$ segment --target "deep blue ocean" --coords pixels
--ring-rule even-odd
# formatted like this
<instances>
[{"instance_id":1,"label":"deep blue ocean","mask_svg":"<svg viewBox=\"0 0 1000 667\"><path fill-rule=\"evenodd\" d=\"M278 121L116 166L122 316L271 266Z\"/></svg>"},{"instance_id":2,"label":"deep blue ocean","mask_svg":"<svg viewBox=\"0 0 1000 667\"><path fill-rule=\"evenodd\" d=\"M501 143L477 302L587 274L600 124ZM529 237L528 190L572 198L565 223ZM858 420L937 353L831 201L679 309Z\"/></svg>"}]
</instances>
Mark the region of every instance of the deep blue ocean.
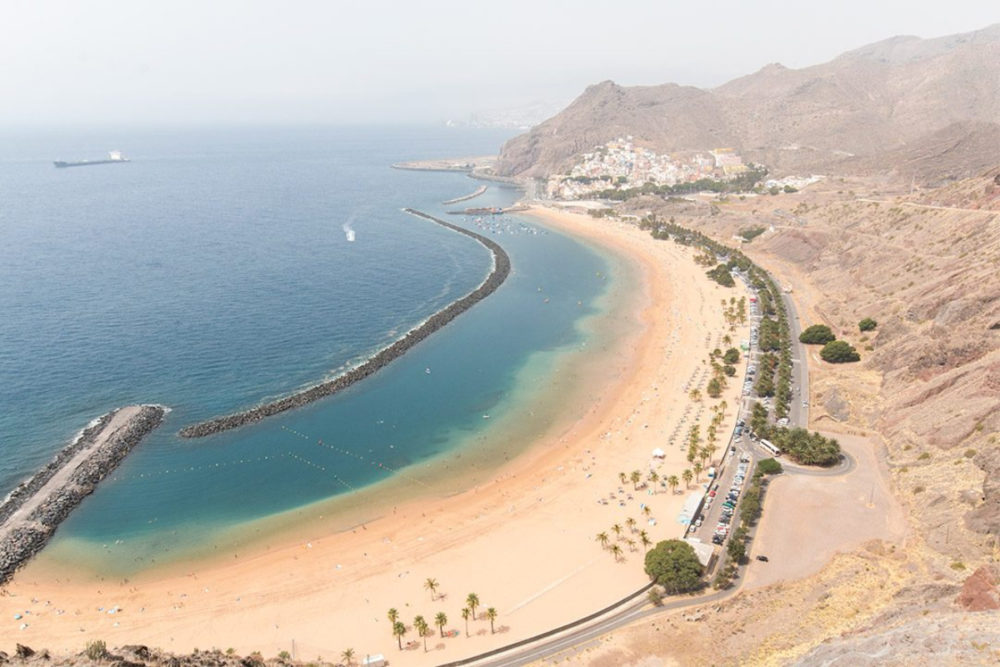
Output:
<instances>
[{"instance_id":1,"label":"deep blue ocean","mask_svg":"<svg viewBox=\"0 0 1000 667\"><path fill-rule=\"evenodd\" d=\"M0 131L0 494L5 494L62 448L88 421L120 405L157 402L172 409L167 418L60 528L55 539L102 544L134 540L163 545L179 526L231 526L360 489L454 450L474 448L488 415L517 412L517 384L530 360L581 344L581 320L592 314L607 285L607 259L579 242L509 215L483 226L511 256L513 272L501 288L382 372L336 396L245 428L203 439L181 440L175 433L185 425L248 407L325 379L381 348L440 308L475 288L490 271L491 255L477 242L401 212L407 205L442 217L447 208L510 204L520 193L491 184L485 196L448 207L440 202L472 191L481 184L461 174L393 170L390 163L413 159L496 153L509 132L431 127L285 128L82 129ZM99 158L110 149L122 149L131 163L56 170L53 159ZM449 221L475 226L473 218L446 216Z\"/></svg>"}]
</instances>

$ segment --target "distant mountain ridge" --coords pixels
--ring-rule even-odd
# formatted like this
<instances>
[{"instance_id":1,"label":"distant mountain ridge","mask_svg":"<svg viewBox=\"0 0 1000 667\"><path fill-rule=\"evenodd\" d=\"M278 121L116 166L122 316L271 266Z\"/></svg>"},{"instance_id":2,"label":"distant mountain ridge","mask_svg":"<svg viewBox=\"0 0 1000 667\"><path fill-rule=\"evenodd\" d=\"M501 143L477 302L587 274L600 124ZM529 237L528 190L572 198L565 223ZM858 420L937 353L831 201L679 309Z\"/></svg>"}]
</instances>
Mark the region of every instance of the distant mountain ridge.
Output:
<instances>
[{"instance_id":1,"label":"distant mountain ridge","mask_svg":"<svg viewBox=\"0 0 1000 667\"><path fill-rule=\"evenodd\" d=\"M503 145L498 171L505 176L544 176L564 170L577 154L624 135L633 135L636 143L660 152L733 147L747 159L765 164L779 172L818 170L854 172L896 167L895 159L907 160L914 177L931 179L949 175L921 163L922 157L948 158L940 150L949 141L959 146L965 136L974 134L994 143L1000 135L1000 23L978 31L932 39L895 37L844 53L829 62L796 70L773 64L711 90L673 84L624 88L610 81L592 85L563 111ZM969 151L967 145L953 165L964 175L980 172L998 161L993 151Z\"/></svg>"}]
</instances>

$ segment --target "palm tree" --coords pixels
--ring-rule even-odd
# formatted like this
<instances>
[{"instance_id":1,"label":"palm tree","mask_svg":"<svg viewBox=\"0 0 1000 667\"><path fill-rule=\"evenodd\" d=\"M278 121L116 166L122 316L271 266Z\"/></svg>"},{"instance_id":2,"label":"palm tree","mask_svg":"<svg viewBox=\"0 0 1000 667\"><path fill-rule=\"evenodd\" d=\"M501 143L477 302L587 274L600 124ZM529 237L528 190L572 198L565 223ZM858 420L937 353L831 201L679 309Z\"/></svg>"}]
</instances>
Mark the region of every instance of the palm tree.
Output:
<instances>
[{"instance_id":1,"label":"palm tree","mask_svg":"<svg viewBox=\"0 0 1000 667\"><path fill-rule=\"evenodd\" d=\"M627 480L627 475L623 472L619 472L619 477L620 483L624 484Z\"/></svg>"},{"instance_id":2,"label":"palm tree","mask_svg":"<svg viewBox=\"0 0 1000 667\"><path fill-rule=\"evenodd\" d=\"M439 584L437 580L433 578L427 578L424 584L424 588L430 591L432 595L432 601L434 601L437 588L438 588Z\"/></svg>"},{"instance_id":3,"label":"palm tree","mask_svg":"<svg viewBox=\"0 0 1000 667\"><path fill-rule=\"evenodd\" d=\"M464 607L461 612L461 615L465 623L467 637L469 636L468 623L469 618L471 614L469 607Z\"/></svg>"},{"instance_id":4,"label":"palm tree","mask_svg":"<svg viewBox=\"0 0 1000 667\"><path fill-rule=\"evenodd\" d=\"M596 537L597 541L601 543L602 547L607 547L609 540L608 534L602 530Z\"/></svg>"},{"instance_id":5,"label":"palm tree","mask_svg":"<svg viewBox=\"0 0 1000 667\"><path fill-rule=\"evenodd\" d=\"M486 612L486 617L490 620L491 628L491 634L495 633L494 632L494 622L497 616L497 612L495 608L489 607Z\"/></svg>"},{"instance_id":6,"label":"palm tree","mask_svg":"<svg viewBox=\"0 0 1000 667\"><path fill-rule=\"evenodd\" d=\"M466 602L471 612L473 620L477 619L476 612L476 608L480 605L480 601L478 597L475 593L468 594Z\"/></svg>"},{"instance_id":7,"label":"palm tree","mask_svg":"<svg viewBox=\"0 0 1000 667\"><path fill-rule=\"evenodd\" d=\"M636 526L636 522L634 518L628 517L625 522L630 532L634 533Z\"/></svg>"},{"instance_id":8,"label":"palm tree","mask_svg":"<svg viewBox=\"0 0 1000 667\"><path fill-rule=\"evenodd\" d=\"M690 483L694 475L690 469L685 469L682 474L682 477L686 485L686 488L690 486Z\"/></svg>"},{"instance_id":9,"label":"palm tree","mask_svg":"<svg viewBox=\"0 0 1000 667\"><path fill-rule=\"evenodd\" d=\"M618 544L614 544L611 548L611 552L614 556L616 561L619 561L622 554L622 549Z\"/></svg>"},{"instance_id":10,"label":"palm tree","mask_svg":"<svg viewBox=\"0 0 1000 667\"><path fill-rule=\"evenodd\" d=\"M435 625L438 626L441 638L444 638L443 627L447 624L448 620L447 615L443 612L438 612L435 617Z\"/></svg>"},{"instance_id":11,"label":"palm tree","mask_svg":"<svg viewBox=\"0 0 1000 667\"><path fill-rule=\"evenodd\" d=\"M668 478L667 482L671 489L672 494L675 494L680 481L676 475L672 475Z\"/></svg>"},{"instance_id":12,"label":"palm tree","mask_svg":"<svg viewBox=\"0 0 1000 667\"><path fill-rule=\"evenodd\" d=\"M660 478L660 477L656 471L651 470L648 475L648 479L653 486L653 492L656 493L656 485Z\"/></svg>"},{"instance_id":13,"label":"palm tree","mask_svg":"<svg viewBox=\"0 0 1000 667\"><path fill-rule=\"evenodd\" d=\"M700 474L703 470L703 464L699 461L694 463L693 470L697 481L700 482Z\"/></svg>"},{"instance_id":14,"label":"palm tree","mask_svg":"<svg viewBox=\"0 0 1000 667\"><path fill-rule=\"evenodd\" d=\"M353 663L354 651L351 647L342 651L341 657L347 667L351 667Z\"/></svg>"},{"instance_id":15,"label":"palm tree","mask_svg":"<svg viewBox=\"0 0 1000 667\"><path fill-rule=\"evenodd\" d=\"M622 531L622 529L621 525L616 523L612 527L612 531L616 534L616 538L620 539Z\"/></svg>"},{"instance_id":16,"label":"palm tree","mask_svg":"<svg viewBox=\"0 0 1000 667\"><path fill-rule=\"evenodd\" d=\"M642 477L640 470L634 470L630 475L629 479L634 484L634 490L637 490L637 486Z\"/></svg>"},{"instance_id":17,"label":"palm tree","mask_svg":"<svg viewBox=\"0 0 1000 667\"><path fill-rule=\"evenodd\" d=\"M648 518L651 514L651 509L647 504L642 510L643 514Z\"/></svg>"},{"instance_id":18,"label":"palm tree","mask_svg":"<svg viewBox=\"0 0 1000 667\"><path fill-rule=\"evenodd\" d=\"M634 552L636 543L635 540L631 539L626 539L626 543L628 547L630 552Z\"/></svg>"},{"instance_id":19,"label":"palm tree","mask_svg":"<svg viewBox=\"0 0 1000 667\"><path fill-rule=\"evenodd\" d=\"M391 608L388 610L387 617L390 622L390 626L394 629L395 625L399 618L398 612L395 608Z\"/></svg>"},{"instance_id":20,"label":"palm tree","mask_svg":"<svg viewBox=\"0 0 1000 667\"><path fill-rule=\"evenodd\" d=\"M648 535L645 530L641 530L639 534L640 540L643 546L645 552L648 548L648 547L652 545L652 541L649 539Z\"/></svg>"},{"instance_id":21,"label":"palm tree","mask_svg":"<svg viewBox=\"0 0 1000 667\"><path fill-rule=\"evenodd\" d=\"M401 639L407 632L405 624L399 620L393 622L393 635L397 637L399 648L399 650L402 650Z\"/></svg>"},{"instance_id":22,"label":"palm tree","mask_svg":"<svg viewBox=\"0 0 1000 667\"><path fill-rule=\"evenodd\" d=\"M426 639L429 628L427 623L422 615L417 615L414 620L413 626L417 631L419 636L422 638L425 652L426 652Z\"/></svg>"}]
</instances>

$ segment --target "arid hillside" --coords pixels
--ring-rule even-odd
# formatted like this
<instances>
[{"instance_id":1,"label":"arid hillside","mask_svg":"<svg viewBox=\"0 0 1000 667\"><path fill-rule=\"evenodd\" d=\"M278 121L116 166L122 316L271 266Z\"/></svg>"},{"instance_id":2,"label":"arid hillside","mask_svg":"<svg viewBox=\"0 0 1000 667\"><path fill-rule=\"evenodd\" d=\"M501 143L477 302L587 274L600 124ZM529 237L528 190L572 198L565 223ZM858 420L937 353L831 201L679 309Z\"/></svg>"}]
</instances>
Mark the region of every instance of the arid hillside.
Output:
<instances>
[{"instance_id":1,"label":"arid hillside","mask_svg":"<svg viewBox=\"0 0 1000 667\"><path fill-rule=\"evenodd\" d=\"M710 91L670 84L647 87L622 87L608 81L588 87L566 110L507 143L500 154L499 173L509 176L545 176L570 164L574 155L620 136L632 135L638 144L663 152L732 146L753 162L764 163L777 172L802 170L862 173L873 168L890 169L914 161L905 175L926 182L949 175L970 176L990 167L994 158L979 149L986 138L1000 135L1000 24L976 32L926 40L915 37L896 37L843 54L830 62L794 71L776 63ZM957 152L945 169L927 164L926 158Z\"/></svg>"},{"instance_id":2,"label":"arid hillside","mask_svg":"<svg viewBox=\"0 0 1000 667\"><path fill-rule=\"evenodd\" d=\"M902 545L875 542L836 558L814 577L745 594L704 615L697 628L685 624L633 629L608 645L605 655L657 652L665 656L687 655L693 664L712 659L769 664L985 664L1000 659L1000 571L1000 288L995 280L1000 264L1000 167L941 188L924 190L886 179L832 178L795 194L662 201L652 197L626 202L628 212L668 217L736 246L735 233L755 227L766 231L742 248L793 292L802 324L825 323L862 353L860 364L829 365L811 356L811 427L869 435L879 443L892 492L908 513L909 533ZM759 642L728 642L733 622ZM878 321L876 330L863 334L857 323L868 316Z\"/></svg>"}]
</instances>

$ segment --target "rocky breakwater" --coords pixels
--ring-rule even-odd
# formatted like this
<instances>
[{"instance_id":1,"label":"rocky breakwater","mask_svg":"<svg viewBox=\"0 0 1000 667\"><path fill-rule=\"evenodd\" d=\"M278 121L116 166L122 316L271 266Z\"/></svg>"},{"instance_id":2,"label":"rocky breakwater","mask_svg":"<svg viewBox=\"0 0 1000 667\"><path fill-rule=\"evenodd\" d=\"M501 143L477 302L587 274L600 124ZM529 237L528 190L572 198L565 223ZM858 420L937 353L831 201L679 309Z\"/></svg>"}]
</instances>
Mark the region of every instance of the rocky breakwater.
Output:
<instances>
[{"instance_id":1,"label":"rocky breakwater","mask_svg":"<svg viewBox=\"0 0 1000 667\"><path fill-rule=\"evenodd\" d=\"M457 225L449 223L419 211L408 208L404 211L474 239L487 248L493 256L493 268L485 280L474 290L431 316L422 323L360 365L331 380L263 405L241 412L216 418L187 427L180 431L180 436L190 438L203 437L259 421L265 418L312 402L336 393L374 374L404 354L417 344L492 293L505 281L510 271L510 258L501 246L488 238Z\"/></svg>"},{"instance_id":2,"label":"rocky breakwater","mask_svg":"<svg viewBox=\"0 0 1000 667\"><path fill-rule=\"evenodd\" d=\"M17 487L0 506L0 584L6 582L20 566L42 549L57 527L81 501L95 489L97 484L114 470L143 437L161 423L166 410L161 406L146 405L121 408L101 417L69 445L62 450L38 473Z\"/></svg>"}]
</instances>

